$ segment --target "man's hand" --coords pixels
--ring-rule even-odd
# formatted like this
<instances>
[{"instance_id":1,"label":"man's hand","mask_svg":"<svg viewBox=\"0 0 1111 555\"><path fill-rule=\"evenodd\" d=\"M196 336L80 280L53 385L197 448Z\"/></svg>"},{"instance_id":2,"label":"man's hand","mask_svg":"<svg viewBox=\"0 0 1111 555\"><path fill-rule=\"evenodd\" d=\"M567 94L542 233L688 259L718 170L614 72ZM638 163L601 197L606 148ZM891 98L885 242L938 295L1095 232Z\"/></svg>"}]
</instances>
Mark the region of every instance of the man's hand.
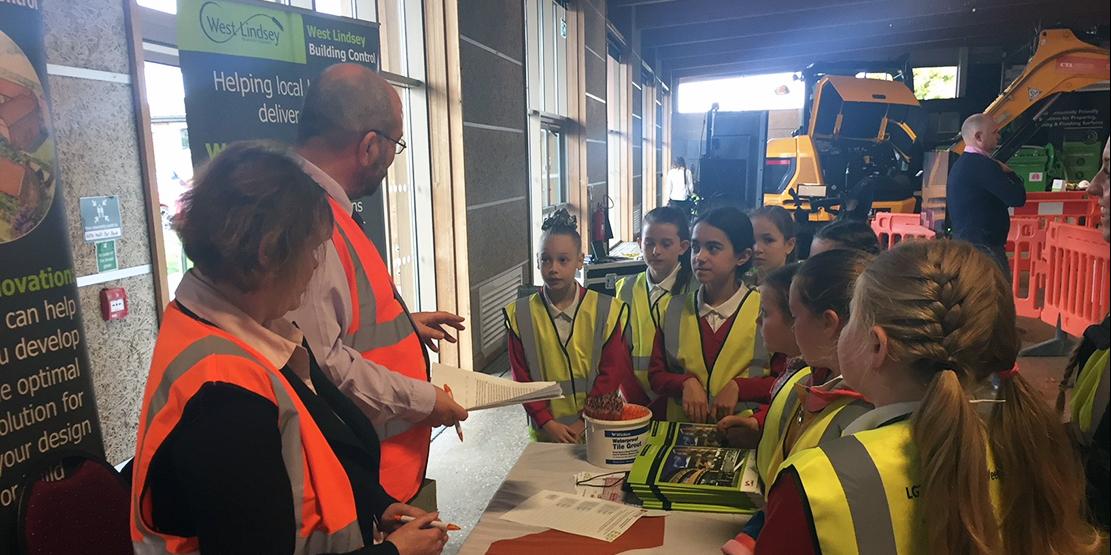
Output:
<instances>
[{"instance_id":1,"label":"man's hand","mask_svg":"<svg viewBox=\"0 0 1111 555\"><path fill-rule=\"evenodd\" d=\"M439 311L437 312L420 312L410 314L416 330L422 341L431 351L438 352L438 341L445 340L451 343L456 343L457 339L445 330L444 325L460 331L466 329L461 323L466 320L460 316L447 312Z\"/></svg>"},{"instance_id":2,"label":"man's hand","mask_svg":"<svg viewBox=\"0 0 1111 555\"><path fill-rule=\"evenodd\" d=\"M454 426L456 422L465 421L469 416L467 410L457 403L454 400L446 391L439 387L433 386L435 390L435 403L432 412L420 424L432 427L447 426Z\"/></svg>"},{"instance_id":3,"label":"man's hand","mask_svg":"<svg viewBox=\"0 0 1111 555\"><path fill-rule=\"evenodd\" d=\"M409 516L419 518L428 512L407 504L399 503L394 503L387 507L383 514L380 526L384 532L389 533L395 531L404 524L398 520L400 516Z\"/></svg>"},{"instance_id":4,"label":"man's hand","mask_svg":"<svg viewBox=\"0 0 1111 555\"><path fill-rule=\"evenodd\" d=\"M687 417L691 422L702 423L706 422L709 415L708 397L706 392L701 383L697 378L691 377L684 382L683 387L682 406Z\"/></svg>"},{"instance_id":5,"label":"man's hand","mask_svg":"<svg viewBox=\"0 0 1111 555\"><path fill-rule=\"evenodd\" d=\"M543 425L542 429L547 435L550 440L561 443L578 443L578 437L569 427L555 420L551 420Z\"/></svg>"}]
</instances>

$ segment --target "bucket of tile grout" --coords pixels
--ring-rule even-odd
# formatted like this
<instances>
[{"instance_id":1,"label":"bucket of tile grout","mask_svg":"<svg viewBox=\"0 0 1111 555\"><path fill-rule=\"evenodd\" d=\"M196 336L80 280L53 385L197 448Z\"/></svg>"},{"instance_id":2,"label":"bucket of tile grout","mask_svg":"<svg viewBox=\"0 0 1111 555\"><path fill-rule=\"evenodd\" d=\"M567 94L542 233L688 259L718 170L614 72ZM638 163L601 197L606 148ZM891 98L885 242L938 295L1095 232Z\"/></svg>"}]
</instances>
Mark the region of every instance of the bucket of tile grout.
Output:
<instances>
[{"instance_id":1,"label":"bucket of tile grout","mask_svg":"<svg viewBox=\"0 0 1111 555\"><path fill-rule=\"evenodd\" d=\"M643 415L627 420L600 420L584 415L587 452L587 461L594 466L617 470L630 470L647 437L650 427L651 412L647 408L636 405L627 405L627 407L635 407L642 409Z\"/></svg>"}]
</instances>

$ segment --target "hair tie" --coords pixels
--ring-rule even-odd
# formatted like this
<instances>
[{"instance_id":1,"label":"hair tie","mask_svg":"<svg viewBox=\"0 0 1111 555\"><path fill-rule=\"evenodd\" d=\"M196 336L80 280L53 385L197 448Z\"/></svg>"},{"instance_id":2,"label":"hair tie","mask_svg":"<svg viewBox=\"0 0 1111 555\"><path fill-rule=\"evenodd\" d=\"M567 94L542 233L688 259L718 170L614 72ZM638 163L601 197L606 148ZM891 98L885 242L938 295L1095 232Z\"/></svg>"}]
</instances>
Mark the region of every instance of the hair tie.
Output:
<instances>
[{"instance_id":1,"label":"hair tie","mask_svg":"<svg viewBox=\"0 0 1111 555\"><path fill-rule=\"evenodd\" d=\"M1017 361L1010 370L1000 371L996 373L1000 380L1009 380L1013 378L1019 374L1019 366Z\"/></svg>"}]
</instances>

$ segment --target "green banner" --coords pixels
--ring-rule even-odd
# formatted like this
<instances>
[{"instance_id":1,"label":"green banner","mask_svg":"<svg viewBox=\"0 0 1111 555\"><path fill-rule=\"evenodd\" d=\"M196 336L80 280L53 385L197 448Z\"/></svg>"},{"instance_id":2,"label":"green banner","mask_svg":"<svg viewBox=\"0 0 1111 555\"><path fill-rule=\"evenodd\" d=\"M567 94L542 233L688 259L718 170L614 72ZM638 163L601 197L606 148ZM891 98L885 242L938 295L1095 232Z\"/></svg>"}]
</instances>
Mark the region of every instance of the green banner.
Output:
<instances>
[{"instance_id":1,"label":"green banner","mask_svg":"<svg viewBox=\"0 0 1111 555\"><path fill-rule=\"evenodd\" d=\"M42 17L38 2L31 0L0 0L0 554L16 553L14 533L17 509L29 479L41 478L39 471L47 471L50 480L64 480L67 471L61 467L45 468L60 452L77 450L99 458L104 455L74 268L67 219L51 121Z\"/></svg>"}]
</instances>

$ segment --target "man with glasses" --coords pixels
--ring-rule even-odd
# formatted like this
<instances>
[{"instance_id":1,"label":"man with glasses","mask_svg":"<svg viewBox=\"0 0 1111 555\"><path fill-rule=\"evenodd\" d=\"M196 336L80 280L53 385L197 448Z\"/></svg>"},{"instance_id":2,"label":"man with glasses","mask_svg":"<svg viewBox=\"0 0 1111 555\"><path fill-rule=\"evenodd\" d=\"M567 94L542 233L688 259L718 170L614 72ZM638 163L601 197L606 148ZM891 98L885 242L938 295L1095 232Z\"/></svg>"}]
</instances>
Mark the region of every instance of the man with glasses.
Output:
<instances>
[{"instance_id":1,"label":"man with glasses","mask_svg":"<svg viewBox=\"0 0 1111 555\"><path fill-rule=\"evenodd\" d=\"M404 503L413 499L421 487L427 464L431 426L451 426L469 415L448 393L429 382L429 361L425 347L435 350L437 340L456 341L443 327L462 329L462 317L443 312L410 314L397 291L383 259L362 230L362 217L352 210L351 199L371 195L379 189L396 155L404 151L402 106L397 92L381 77L363 65L341 64L329 67L309 88L302 111L296 150L305 171L327 192L336 222L333 235L318 256L318 265L300 307L286 317L300 326L324 373L373 421L382 441L381 482L388 493ZM413 508L413 517L422 512Z\"/></svg>"}]
</instances>

